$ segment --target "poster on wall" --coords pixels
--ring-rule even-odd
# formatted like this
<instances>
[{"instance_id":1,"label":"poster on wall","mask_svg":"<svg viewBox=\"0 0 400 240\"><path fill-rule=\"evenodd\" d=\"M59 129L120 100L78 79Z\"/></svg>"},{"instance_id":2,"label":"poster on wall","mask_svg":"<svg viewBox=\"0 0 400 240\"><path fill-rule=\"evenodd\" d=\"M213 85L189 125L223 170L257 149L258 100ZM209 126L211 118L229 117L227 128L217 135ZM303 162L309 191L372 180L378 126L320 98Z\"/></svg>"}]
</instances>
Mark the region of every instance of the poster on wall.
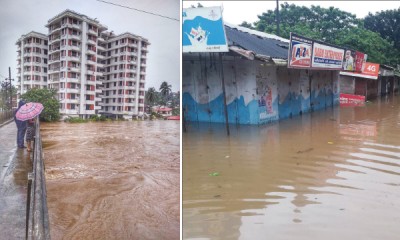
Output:
<instances>
[{"instance_id":1,"label":"poster on wall","mask_svg":"<svg viewBox=\"0 0 400 240\"><path fill-rule=\"evenodd\" d=\"M325 45L320 43L314 42L313 45L312 58L311 67L315 69L320 69L341 70L342 68L344 52L344 49L338 48L331 46Z\"/></svg>"},{"instance_id":2,"label":"poster on wall","mask_svg":"<svg viewBox=\"0 0 400 240\"><path fill-rule=\"evenodd\" d=\"M191 8L183 9L182 18L182 52L229 52L225 31L221 9L220 7L205 7L203 8Z\"/></svg>"},{"instance_id":3,"label":"poster on wall","mask_svg":"<svg viewBox=\"0 0 400 240\"><path fill-rule=\"evenodd\" d=\"M305 38L301 36L291 33L290 36L290 44L289 53L288 60L289 58L288 64L288 68L310 68L311 64L311 60L312 48L313 41L310 39Z\"/></svg>"},{"instance_id":4,"label":"poster on wall","mask_svg":"<svg viewBox=\"0 0 400 240\"><path fill-rule=\"evenodd\" d=\"M364 64L366 63L367 59L367 54L365 54L361 52L356 51L356 57L355 72L362 72Z\"/></svg>"},{"instance_id":5,"label":"poster on wall","mask_svg":"<svg viewBox=\"0 0 400 240\"><path fill-rule=\"evenodd\" d=\"M356 65L356 51L350 49L346 49L345 52L343 60L343 71L355 71Z\"/></svg>"}]
</instances>

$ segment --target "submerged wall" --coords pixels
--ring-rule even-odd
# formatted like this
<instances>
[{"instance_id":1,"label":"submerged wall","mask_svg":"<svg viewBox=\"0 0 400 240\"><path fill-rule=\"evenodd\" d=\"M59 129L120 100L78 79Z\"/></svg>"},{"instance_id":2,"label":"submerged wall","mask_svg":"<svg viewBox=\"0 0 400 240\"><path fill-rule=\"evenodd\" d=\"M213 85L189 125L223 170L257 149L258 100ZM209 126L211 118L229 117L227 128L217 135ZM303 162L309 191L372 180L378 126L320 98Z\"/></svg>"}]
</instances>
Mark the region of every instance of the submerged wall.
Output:
<instances>
[{"instance_id":1,"label":"submerged wall","mask_svg":"<svg viewBox=\"0 0 400 240\"><path fill-rule=\"evenodd\" d=\"M269 65L257 60L252 61L226 55L223 59L223 68L225 84L228 119L230 123L245 124L262 124L337 105L339 101L338 71L315 71L295 69L289 69L285 66L278 67L274 65ZM184 116L186 121L203 122L225 122L224 107L222 87L222 78L221 65L217 54L191 54L183 56L182 80L183 100L182 98Z\"/></svg>"}]
</instances>

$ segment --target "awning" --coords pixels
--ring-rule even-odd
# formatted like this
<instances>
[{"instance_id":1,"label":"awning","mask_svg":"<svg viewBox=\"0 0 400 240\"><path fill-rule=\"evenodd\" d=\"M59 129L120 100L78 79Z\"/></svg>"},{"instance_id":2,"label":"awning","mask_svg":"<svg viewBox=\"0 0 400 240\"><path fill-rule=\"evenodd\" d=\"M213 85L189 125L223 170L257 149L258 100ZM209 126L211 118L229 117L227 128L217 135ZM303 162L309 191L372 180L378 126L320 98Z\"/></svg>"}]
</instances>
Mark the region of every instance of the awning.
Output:
<instances>
[{"instance_id":1,"label":"awning","mask_svg":"<svg viewBox=\"0 0 400 240\"><path fill-rule=\"evenodd\" d=\"M342 72L341 70L340 75L342 75L355 77L364 78L376 80L378 79L378 76L369 75L360 73L346 72Z\"/></svg>"}]
</instances>

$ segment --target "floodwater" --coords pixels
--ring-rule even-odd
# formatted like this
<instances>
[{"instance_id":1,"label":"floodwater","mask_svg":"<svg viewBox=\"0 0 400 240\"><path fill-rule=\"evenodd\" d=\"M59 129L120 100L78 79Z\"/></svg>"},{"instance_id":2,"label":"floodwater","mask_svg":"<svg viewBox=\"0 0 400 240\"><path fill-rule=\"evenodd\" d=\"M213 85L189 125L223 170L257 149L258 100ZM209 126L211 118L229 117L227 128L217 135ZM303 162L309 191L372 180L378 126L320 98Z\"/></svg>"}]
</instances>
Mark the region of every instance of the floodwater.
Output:
<instances>
[{"instance_id":1,"label":"floodwater","mask_svg":"<svg viewBox=\"0 0 400 240\"><path fill-rule=\"evenodd\" d=\"M225 125L221 124L201 125L191 124L183 135L183 156L182 165L183 198L182 202L183 232L183 239L294 239L298 240L321 239L381 239L390 240L399 239L400 231L400 96L381 99L361 107L333 108L296 117L265 126L231 126L231 137L226 136Z\"/></svg>"},{"instance_id":2,"label":"floodwater","mask_svg":"<svg viewBox=\"0 0 400 240\"><path fill-rule=\"evenodd\" d=\"M44 150L45 168L50 226L50 234L53 239L179 239L180 231L180 130L179 121L123 121L118 122L84 123L79 124L61 123L41 124L41 131Z\"/></svg>"}]
</instances>

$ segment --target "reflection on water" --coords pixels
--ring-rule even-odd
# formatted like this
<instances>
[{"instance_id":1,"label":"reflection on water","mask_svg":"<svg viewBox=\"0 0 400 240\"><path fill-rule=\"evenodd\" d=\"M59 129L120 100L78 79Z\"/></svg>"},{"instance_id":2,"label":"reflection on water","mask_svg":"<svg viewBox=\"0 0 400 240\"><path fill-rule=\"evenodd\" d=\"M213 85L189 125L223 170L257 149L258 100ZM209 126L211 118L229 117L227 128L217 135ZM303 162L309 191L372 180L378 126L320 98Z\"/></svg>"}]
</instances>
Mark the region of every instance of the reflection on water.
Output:
<instances>
[{"instance_id":1,"label":"reflection on water","mask_svg":"<svg viewBox=\"0 0 400 240\"><path fill-rule=\"evenodd\" d=\"M231 137L226 137L224 125L191 125L183 136L183 204L183 239L398 239L400 232L400 204L398 200L400 195L400 97L395 97L356 108L336 108L297 117L266 126L249 126L231 127Z\"/></svg>"},{"instance_id":2,"label":"reflection on water","mask_svg":"<svg viewBox=\"0 0 400 240\"><path fill-rule=\"evenodd\" d=\"M52 239L179 239L180 160L179 155L180 146L179 121L141 121L139 122L115 122L76 124L59 123L45 124L41 125L44 150L46 173L47 195Z\"/></svg>"}]
</instances>

